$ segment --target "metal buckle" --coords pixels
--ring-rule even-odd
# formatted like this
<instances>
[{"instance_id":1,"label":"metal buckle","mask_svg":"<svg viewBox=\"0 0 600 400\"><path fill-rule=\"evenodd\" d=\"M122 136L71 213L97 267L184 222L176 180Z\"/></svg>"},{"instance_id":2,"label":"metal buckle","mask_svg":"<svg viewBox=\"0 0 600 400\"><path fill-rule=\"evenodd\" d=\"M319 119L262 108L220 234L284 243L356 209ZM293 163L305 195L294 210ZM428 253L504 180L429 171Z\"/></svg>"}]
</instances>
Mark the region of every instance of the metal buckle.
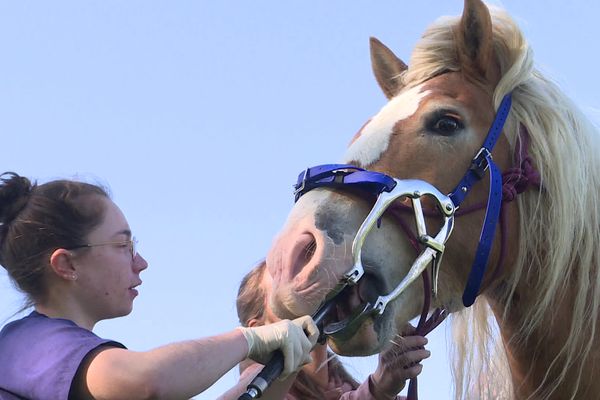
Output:
<instances>
[{"instance_id":1,"label":"metal buckle","mask_svg":"<svg viewBox=\"0 0 600 400\"><path fill-rule=\"evenodd\" d=\"M297 184L293 185L294 189L293 193L296 200L297 201L299 197L305 189L308 175L310 168L306 168L308 169L304 170L302 180L300 184Z\"/></svg>"},{"instance_id":2,"label":"metal buckle","mask_svg":"<svg viewBox=\"0 0 600 400\"><path fill-rule=\"evenodd\" d=\"M475 156L472 160L470 170L474 172L480 180L482 178L489 167L489 164L487 158L492 158L490 151L486 147L482 147Z\"/></svg>"}]
</instances>

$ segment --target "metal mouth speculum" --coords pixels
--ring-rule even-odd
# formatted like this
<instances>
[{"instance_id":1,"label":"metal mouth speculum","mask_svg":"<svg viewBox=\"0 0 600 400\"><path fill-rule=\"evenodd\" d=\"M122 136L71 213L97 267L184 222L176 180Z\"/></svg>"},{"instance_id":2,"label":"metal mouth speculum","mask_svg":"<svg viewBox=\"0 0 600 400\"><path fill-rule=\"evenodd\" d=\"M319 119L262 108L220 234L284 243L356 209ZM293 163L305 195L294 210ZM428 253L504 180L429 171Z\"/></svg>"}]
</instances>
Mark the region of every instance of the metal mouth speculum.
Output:
<instances>
[{"instance_id":1,"label":"metal mouth speculum","mask_svg":"<svg viewBox=\"0 0 600 400\"><path fill-rule=\"evenodd\" d=\"M358 230L352 245L353 261L353 268L345 274L340 290L347 286L357 284L364 274L364 269L362 263L362 248L368 235L388 208L399 198L407 198L411 200L416 226L417 238L426 248L418 255L407 274L392 292L379 296L374 303L367 302L358 307L350 316L343 320L329 325L325 327L325 333L341 340L350 337L366 318L383 314L388 304L402 294L406 288L422 274L430 263L432 263L432 296L437 297L437 284L440 264L445 248L445 244L453 229L454 214L456 209L452 200L427 182L419 180L402 180L394 179L396 183L392 190L381 192L370 212ZM433 199L437 208L440 212L443 222L438 233L434 237L428 234L421 202L421 197L427 197Z\"/></svg>"}]
</instances>

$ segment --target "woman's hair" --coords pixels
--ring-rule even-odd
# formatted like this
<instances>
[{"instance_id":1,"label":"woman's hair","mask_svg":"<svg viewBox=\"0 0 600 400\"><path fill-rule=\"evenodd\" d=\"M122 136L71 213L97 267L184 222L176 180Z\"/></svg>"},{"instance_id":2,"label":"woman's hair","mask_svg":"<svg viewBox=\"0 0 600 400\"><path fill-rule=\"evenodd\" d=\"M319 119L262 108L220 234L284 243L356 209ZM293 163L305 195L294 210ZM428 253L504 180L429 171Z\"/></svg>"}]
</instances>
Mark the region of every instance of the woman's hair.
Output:
<instances>
[{"instance_id":1,"label":"woman's hair","mask_svg":"<svg viewBox=\"0 0 600 400\"><path fill-rule=\"evenodd\" d=\"M46 291L46 275L51 254L58 248L68 248L83 243L88 233L101 223L105 209L101 199L109 197L106 190L96 185L68 180L57 180L39 185L13 172L7 172L0 175L0 263L7 271L16 287L28 296L26 307L44 298Z\"/></svg>"},{"instance_id":2,"label":"woman's hair","mask_svg":"<svg viewBox=\"0 0 600 400\"><path fill-rule=\"evenodd\" d=\"M239 321L242 326L248 326L251 320L254 319L258 321L261 326L265 323L264 311L267 305L267 294L265 289L262 284L263 278L266 268L266 262L262 261L255 267L243 278L239 288L236 304ZM314 378L300 369L289 393L300 399L313 400L321 400L325 397L322 387L318 385ZM329 368L329 376L330 380L345 382L355 389L359 386L355 380L345 369L337 357L332 353L328 351L328 357L327 368Z\"/></svg>"},{"instance_id":3,"label":"woman's hair","mask_svg":"<svg viewBox=\"0 0 600 400\"><path fill-rule=\"evenodd\" d=\"M247 326L252 319L256 319L262 324L264 324L264 311L267 299L265 289L262 284L263 276L266 268L266 264L263 260L249 272L242 280L239 287L236 302L236 307L239 321L242 326Z\"/></svg>"}]
</instances>

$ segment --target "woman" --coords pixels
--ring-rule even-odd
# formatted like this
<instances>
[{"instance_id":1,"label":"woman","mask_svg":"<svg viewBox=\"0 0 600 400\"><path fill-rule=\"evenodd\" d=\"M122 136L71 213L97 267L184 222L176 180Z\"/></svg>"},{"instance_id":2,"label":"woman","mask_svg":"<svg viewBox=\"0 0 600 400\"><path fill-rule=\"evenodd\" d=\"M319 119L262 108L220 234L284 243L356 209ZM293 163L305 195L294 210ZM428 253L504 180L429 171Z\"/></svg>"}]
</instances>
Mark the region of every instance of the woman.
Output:
<instances>
[{"instance_id":1,"label":"woman","mask_svg":"<svg viewBox=\"0 0 600 400\"><path fill-rule=\"evenodd\" d=\"M23 318L7 324L0 333L0 399L75 399L98 398L107 399L188 398L203 391L234 366L248 357L264 363L276 349L282 350L285 360L284 376L290 374L310 359L309 352L317 340L318 330L309 316L271 326L238 329L208 338L175 343L144 352L129 351L121 343L97 337L92 331L96 322L129 314L141 283L140 274L149 264L136 250L136 241L122 212L111 200L104 189L91 184L66 180L53 181L39 186L14 173L0 174L0 264L6 269L15 285L26 294L35 311Z\"/></svg>"},{"instance_id":2,"label":"woman","mask_svg":"<svg viewBox=\"0 0 600 400\"><path fill-rule=\"evenodd\" d=\"M360 386L344 368L335 355L327 351L326 345L317 345L311 353L313 361L302 368L296 376L289 376L287 384L291 387L285 400L301 399L306 400L388 400L397 399L397 394L404 388L406 380L417 376L422 369L421 361L430 356L430 352L424 349L427 339L420 336L400 337L385 351L380 355L377 370ZM238 292L237 305L238 316L241 324L245 326L259 326L280 321L272 312L266 300L270 287L270 275L265 273L266 263L262 262L243 278ZM244 388L263 367L247 361L240 366L241 372L239 386ZM225 394L221 399L226 400L233 399L234 395Z\"/></svg>"}]
</instances>

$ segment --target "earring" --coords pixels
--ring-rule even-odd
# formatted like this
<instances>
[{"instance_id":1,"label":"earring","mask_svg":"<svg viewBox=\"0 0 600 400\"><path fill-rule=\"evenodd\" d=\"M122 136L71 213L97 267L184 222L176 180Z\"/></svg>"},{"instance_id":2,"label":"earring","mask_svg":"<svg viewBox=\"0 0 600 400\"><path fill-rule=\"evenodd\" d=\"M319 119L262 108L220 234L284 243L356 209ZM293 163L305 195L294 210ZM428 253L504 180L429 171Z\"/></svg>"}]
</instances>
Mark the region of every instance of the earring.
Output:
<instances>
[{"instance_id":1,"label":"earring","mask_svg":"<svg viewBox=\"0 0 600 400\"><path fill-rule=\"evenodd\" d=\"M76 274L72 274L70 277L70 279L74 281L77 280L77 276Z\"/></svg>"}]
</instances>

